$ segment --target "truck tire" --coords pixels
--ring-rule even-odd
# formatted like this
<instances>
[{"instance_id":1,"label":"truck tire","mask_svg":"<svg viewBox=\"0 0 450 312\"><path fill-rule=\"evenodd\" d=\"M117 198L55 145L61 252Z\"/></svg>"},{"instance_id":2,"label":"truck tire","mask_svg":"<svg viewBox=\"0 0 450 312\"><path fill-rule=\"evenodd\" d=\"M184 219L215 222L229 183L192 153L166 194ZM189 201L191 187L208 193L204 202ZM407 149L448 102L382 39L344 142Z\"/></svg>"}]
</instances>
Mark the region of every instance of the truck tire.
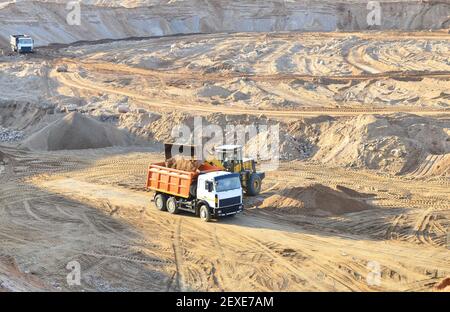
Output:
<instances>
[{"instance_id":1,"label":"truck tire","mask_svg":"<svg viewBox=\"0 0 450 312\"><path fill-rule=\"evenodd\" d=\"M177 204L175 197L170 197L167 201L166 205L167 209L168 212L172 214L176 214L178 213L178 209Z\"/></svg>"},{"instance_id":2,"label":"truck tire","mask_svg":"<svg viewBox=\"0 0 450 312\"><path fill-rule=\"evenodd\" d=\"M163 194L156 194L154 198L155 205L158 210L162 211L166 211L167 209L166 205L167 203L167 196Z\"/></svg>"},{"instance_id":3,"label":"truck tire","mask_svg":"<svg viewBox=\"0 0 450 312\"><path fill-rule=\"evenodd\" d=\"M199 215L202 221L209 222L211 219L211 214L208 206L206 205L202 205L199 210Z\"/></svg>"},{"instance_id":4,"label":"truck tire","mask_svg":"<svg viewBox=\"0 0 450 312\"><path fill-rule=\"evenodd\" d=\"M262 181L259 175L254 173L252 173L248 181L248 184L246 190L247 190L247 194L251 196L255 196L259 194L261 190L261 187Z\"/></svg>"}]
</instances>

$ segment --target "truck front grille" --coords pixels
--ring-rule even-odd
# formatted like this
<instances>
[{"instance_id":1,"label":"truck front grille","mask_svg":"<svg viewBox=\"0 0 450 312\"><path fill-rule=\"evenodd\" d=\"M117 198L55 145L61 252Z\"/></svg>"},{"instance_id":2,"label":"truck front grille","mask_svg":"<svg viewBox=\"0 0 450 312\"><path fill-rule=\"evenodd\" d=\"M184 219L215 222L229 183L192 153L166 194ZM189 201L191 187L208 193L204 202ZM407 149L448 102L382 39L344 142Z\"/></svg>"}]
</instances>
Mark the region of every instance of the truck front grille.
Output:
<instances>
[{"instance_id":1,"label":"truck front grille","mask_svg":"<svg viewBox=\"0 0 450 312\"><path fill-rule=\"evenodd\" d=\"M224 199L219 200L219 207L225 207L235 205L237 205L241 203L241 196L238 196L236 197Z\"/></svg>"}]
</instances>

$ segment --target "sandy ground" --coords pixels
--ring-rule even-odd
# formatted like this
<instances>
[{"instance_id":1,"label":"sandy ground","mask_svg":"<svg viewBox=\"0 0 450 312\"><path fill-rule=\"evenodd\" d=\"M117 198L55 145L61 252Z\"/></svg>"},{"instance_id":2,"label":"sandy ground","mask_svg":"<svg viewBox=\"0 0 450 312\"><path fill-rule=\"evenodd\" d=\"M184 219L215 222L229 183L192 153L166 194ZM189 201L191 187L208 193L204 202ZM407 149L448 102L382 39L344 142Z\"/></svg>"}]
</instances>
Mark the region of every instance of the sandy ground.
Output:
<instances>
[{"instance_id":1,"label":"sandy ground","mask_svg":"<svg viewBox=\"0 0 450 312\"><path fill-rule=\"evenodd\" d=\"M289 110L335 108L383 109L388 110L394 106L396 111L402 109L419 111L425 108L447 108L449 104L449 34L438 33L430 34L417 34L412 38L395 35L375 34L370 36L346 34L293 34L279 35L263 34L255 38L254 34L228 35L198 35L181 38L170 38L140 41L133 43L127 42L66 49L62 54L68 58L58 62L69 67L67 73L51 73L62 85L93 92L107 91L118 96L125 96L151 107L184 109L178 103L186 103L184 110L212 111L242 114L257 109L257 113L274 116L299 116L297 112L281 113L278 108ZM227 107L210 107L224 103Z\"/></svg>"},{"instance_id":2,"label":"sandy ground","mask_svg":"<svg viewBox=\"0 0 450 312\"><path fill-rule=\"evenodd\" d=\"M41 48L33 55L0 57L0 126L24 132L24 141L4 143L0 148L0 290L74 290L78 291L145 290L169 291L184 290L278 290L361 291L393 290L430 291L450 274L448 226L450 222L449 161L449 35L442 32L401 34L389 33L229 34L197 35L139 40L112 41ZM143 190L148 163L162 160L157 147L173 127L195 115L202 115L211 123L268 120L280 122L295 148L306 147L305 153L283 162L277 171L268 172L261 196L246 199L244 215L206 224L191 215L171 215L156 211L150 201L152 194ZM76 126L63 121L69 109L130 132L146 142L143 146L67 151L63 141L51 152L45 150L48 143L30 146L31 150L20 149L33 134L44 140L43 133L77 134ZM81 262L82 286L71 287L66 283L67 265L72 260ZM319 203L320 191L360 208L352 212L345 207ZM367 280L375 263L381 267L381 283L374 285ZM305 201L303 209L292 209L290 202Z\"/></svg>"},{"instance_id":3,"label":"sandy ground","mask_svg":"<svg viewBox=\"0 0 450 312\"><path fill-rule=\"evenodd\" d=\"M206 224L189 215L171 215L156 210L150 202L151 194L142 189L147 162L158 160L162 155L123 149L92 150L87 152L31 153L3 147L8 162L2 178L1 223L2 254L14 255L16 270L25 275L26 279L7 274L3 287L14 290L25 289L58 290L223 290L227 291L252 290L317 290L322 291L429 290L450 272L446 230L449 224L449 179L428 182L419 179L382 177L372 173L313 165L303 162L284 162L279 170L268 174L262 195L248 200L245 215ZM289 215L260 208L260 202L286 189L313 183L335 188L339 186L351 194L368 194L367 201L374 205L371 209L334 217L316 217L304 215ZM65 265L72 260L80 261L82 268L82 286L74 288L67 286ZM382 273L381 285L368 285L367 280L371 262L379 263ZM26 285L28 279L34 280L33 287Z\"/></svg>"}]
</instances>

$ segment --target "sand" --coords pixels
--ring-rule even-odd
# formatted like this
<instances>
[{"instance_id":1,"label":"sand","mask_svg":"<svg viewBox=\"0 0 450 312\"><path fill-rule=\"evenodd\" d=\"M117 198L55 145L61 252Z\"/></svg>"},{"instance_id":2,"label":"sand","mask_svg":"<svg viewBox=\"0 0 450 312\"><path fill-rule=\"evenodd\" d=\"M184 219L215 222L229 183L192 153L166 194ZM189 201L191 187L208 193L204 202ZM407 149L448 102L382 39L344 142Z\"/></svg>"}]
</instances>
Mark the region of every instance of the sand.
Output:
<instances>
[{"instance_id":1,"label":"sand","mask_svg":"<svg viewBox=\"0 0 450 312\"><path fill-rule=\"evenodd\" d=\"M450 122L447 118L438 119L407 114L373 115L368 114L356 117L346 118L333 118L325 115L319 118L305 119L284 124L280 128L280 145L279 150L281 159L307 159L326 164L352 168L369 169L394 175L417 174L423 171L424 167L432 167L427 174L446 175L449 169L450 138L449 134ZM277 143L271 141L270 133L264 131L248 142L246 148L249 153L254 153L257 149L259 142Z\"/></svg>"},{"instance_id":2,"label":"sand","mask_svg":"<svg viewBox=\"0 0 450 312\"><path fill-rule=\"evenodd\" d=\"M203 162L201 161L191 160L179 158L172 158L167 160L166 161L166 167L179 170L191 172L196 172L202 164Z\"/></svg>"},{"instance_id":3,"label":"sand","mask_svg":"<svg viewBox=\"0 0 450 312\"><path fill-rule=\"evenodd\" d=\"M77 62L68 74L54 73L61 83L97 90L110 90L113 83L114 88L108 93L120 96L126 94L131 100L138 100L132 95L139 91L143 101L158 100L161 110L163 105L176 105L186 111L201 104L214 105L219 112L222 104L228 110L245 107L250 110L275 109L321 108L326 107L330 109L357 108L414 109L419 111L425 108L447 109L450 105L448 71L450 71L448 33L415 34L412 40L402 35L383 36L380 32L370 37L356 33L331 34L261 34L256 37L247 33L236 34L194 35L184 37L118 42L67 48L64 52L66 56L81 58L84 62ZM289 59L292 65L288 70L277 66L280 59ZM76 73L80 71L93 74L89 77L80 77ZM215 68L224 68L217 71L210 71ZM367 71L369 65L373 70ZM138 49L140 54L133 53ZM144 87L136 89L137 85ZM120 73L119 77L113 72Z\"/></svg>"},{"instance_id":4,"label":"sand","mask_svg":"<svg viewBox=\"0 0 450 312\"><path fill-rule=\"evenodd\" d=\"M32 135L21 144L20 146L35 150L46 150L51 151L101 148L115 146L126 146L132 143L130 135L123 131L117 129L110 125L99 122L89 117L79 113L73 112L54 122L38 132Z\"/></svg>"},{"instance_id":5,"label":"sand","mask_svg":"<svg viewBox=\"0 0 450 312\"><path fill-rule=\"evenodd\" d=\"M39 279L31 274L27 274L21 271L13 256L0 255L0 292L4 291L9 292L37 291L38 291L50 286L44 283ZM8 272L7 276L2 272Z\"/></svg>"},{"instance_id":6,"label":"sand","mask_svg":"<svg viewBox=\"0 0 450 312\"><path fill-rule=\"evenodd\" d=\"M450 155L449 150L450 65L449 61L448 4L437 1L389 1L382 29L365 33L366 1L264 1L231 1L171 0L88 1L91 6L83 8L82 25L75 27L64 24L67 12L62 1L11 1L0 4L0 127L23 132L26 140L0 146L0 229L1 249L0 261L0 291L50 290L77 291L419 291L447 290L450 271L448 252ZM163 161L162 143L173 139L171 132L182 123L192 128L194 116L202 116L205 124L222 125L280 124L281 161L275 170L266 172L260 196L244 198L245 212L236 218L204 223L194 216L168 214L155 210L144 184L149 164ZM30 33L39 47L33 55L10 55L6 36L14 32ZM68 286L66 264L73 259L81 262L82 286ZM367 284L368 265L374 261L382 265L382 284ZM197 163L173 161L172 167L195 170ZM134 136L145 140L145 147L135 146ZM169 35L158 38L137 39L128 37ZM384 29L421 30L408 32L380 31ZM66 45L77 40L101 40ZM289 30L305 30L322 32L293 32Z\"/></svg>"},{"instance_id":7,"label":"sand","mask_svg":"<svg viewBox=\"0 0 450 312\"><path fill-rule=\"evenodd\" d=\"M244 197L246 210L243 215L206 224L194 216L184 214L174 215L157 211L151 202L152 195L144 190L145 176L149 163L161 161L162 153L116 149L116 153L105 149L50 152L36 152L2 148L11 160L5 174L0 175L2 186L0 204L6 207L0 221L0 236L5 237L2 252L14 256L17 266L0 265L0 279L24 280L28 274L41 281L40 290L74 291L66 282L68 260L77 260L86 269L81 286L75 290L122 291L154 290L237 291L385 291L432 291L450 272L444 229L449 225L448 203L449 189L445 181L395 178L354 170L348 170L303 162L282 163L278 171L266 174L261 195L257 198ZM254 202L296 188L308 189L313 180L324 186L326 195L333 192L337 183L359 193L376 193L373 202L374 208L326 217L300 213L283 213L283 208L256 208ZM367 264L372 261L382 263L382 285L369 285L365 278L368 272ZM349 210L341 206L336 209L337 213ZM178 276L180 283L173 282L171 276ZM210 279L212 271L218 280Z\"/></svg>"},{"instance_id":8,"label":"sand","mask_svg":"<svg viewBox=\"0 0 450 312\"><path fill-rule=\"evenodd\" d=\"M304 187L300 187L288 188L279 193L266 198L259 207L260 208L274 211L285 214L302 214L316 216L337 216L349 213L358 212L370 209L375 209L374 207L359 199L356 199L350 196L345 192L339 191L323 185L314 184Z\"/></svg>"},{"instance_id":9,"label":"sand","mask_svg":"<svg viewBox=\"0 0 450 312\"><path fill-rule=\"evenodd\" d=\"M81 25L75 26L66 23L66 1L30 1L14 2L0 6L0 45L8 46L8 34L25 32L35 37L37 45L45 45L51 43L66 43L82 40L95 40L109 38L115 39L133 36L156 36L187 33L252 31L258 32L267 31L327 31L344 30L351 31L375 28L368 25L366 21L367 11L367 1L363 0L355 2L341 1L283 1L277 0L265 1L264 11L253 1L210 1L208 6L201 0L177 1L116 1L112 3L108 1L86 1L82 11ZM442 2L428 3L412 0L389 3L390 9L384 13L382 25L377 29L400 29L405 30L448 28L447 14L450 5ZM396 15L399 10L405 14Z\"/></svg>"}]
</instances>

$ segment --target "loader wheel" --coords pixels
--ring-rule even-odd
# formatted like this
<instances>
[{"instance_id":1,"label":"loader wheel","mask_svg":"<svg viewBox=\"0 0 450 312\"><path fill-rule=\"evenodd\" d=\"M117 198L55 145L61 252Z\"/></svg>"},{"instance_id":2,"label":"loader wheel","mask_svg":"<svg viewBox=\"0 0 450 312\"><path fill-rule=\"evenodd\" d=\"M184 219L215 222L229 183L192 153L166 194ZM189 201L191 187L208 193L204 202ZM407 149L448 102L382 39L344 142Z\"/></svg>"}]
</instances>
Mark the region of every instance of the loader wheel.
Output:
<instances>
[{"instance_id":1,"label":"loader wheel","mask_svg":"<svg viewBox=\"0 0 450 312\"><path fill-rule=\"evenodd\" d=\"M172 214L176 214L178 213L178 209L176 199L174 197L170 197L167 201L166 207L167 205L167 211Z\"/></svg>"},{"instance_id":2,"label":"loader wheel","mask_svg":"<svg viewBox=\"0 0 450 312\"><path fill-rule=\"evenodd\" d=\"M260 176L257 174L252 174L248 182L247 189L247 194L251 196L255 196L259 194L261 190L261 184L262 182Z\"/></svg>"},{"instance_id":3,"label":"loader wheel","mask_svg":"<svg viewBox=\"0 0 450 312\"><path fill-rule=\"evenodd\" d=\"M163 194L157 194L154 199L155 205L158 210L162 211L166 211L167 209L166 204L167 200L167 196Z\"/></svg>"},{"instance_id":4,"label":"loader wheel","mask_svg":"<svg viewBox=\"0 0 450 312\"><path fill-rule=\"evenodd\" d=\"M204 205L200 206L199 215L202 221L209 222L211 219L211 215L208 206Z\"/></svg>"}]
</instances>

